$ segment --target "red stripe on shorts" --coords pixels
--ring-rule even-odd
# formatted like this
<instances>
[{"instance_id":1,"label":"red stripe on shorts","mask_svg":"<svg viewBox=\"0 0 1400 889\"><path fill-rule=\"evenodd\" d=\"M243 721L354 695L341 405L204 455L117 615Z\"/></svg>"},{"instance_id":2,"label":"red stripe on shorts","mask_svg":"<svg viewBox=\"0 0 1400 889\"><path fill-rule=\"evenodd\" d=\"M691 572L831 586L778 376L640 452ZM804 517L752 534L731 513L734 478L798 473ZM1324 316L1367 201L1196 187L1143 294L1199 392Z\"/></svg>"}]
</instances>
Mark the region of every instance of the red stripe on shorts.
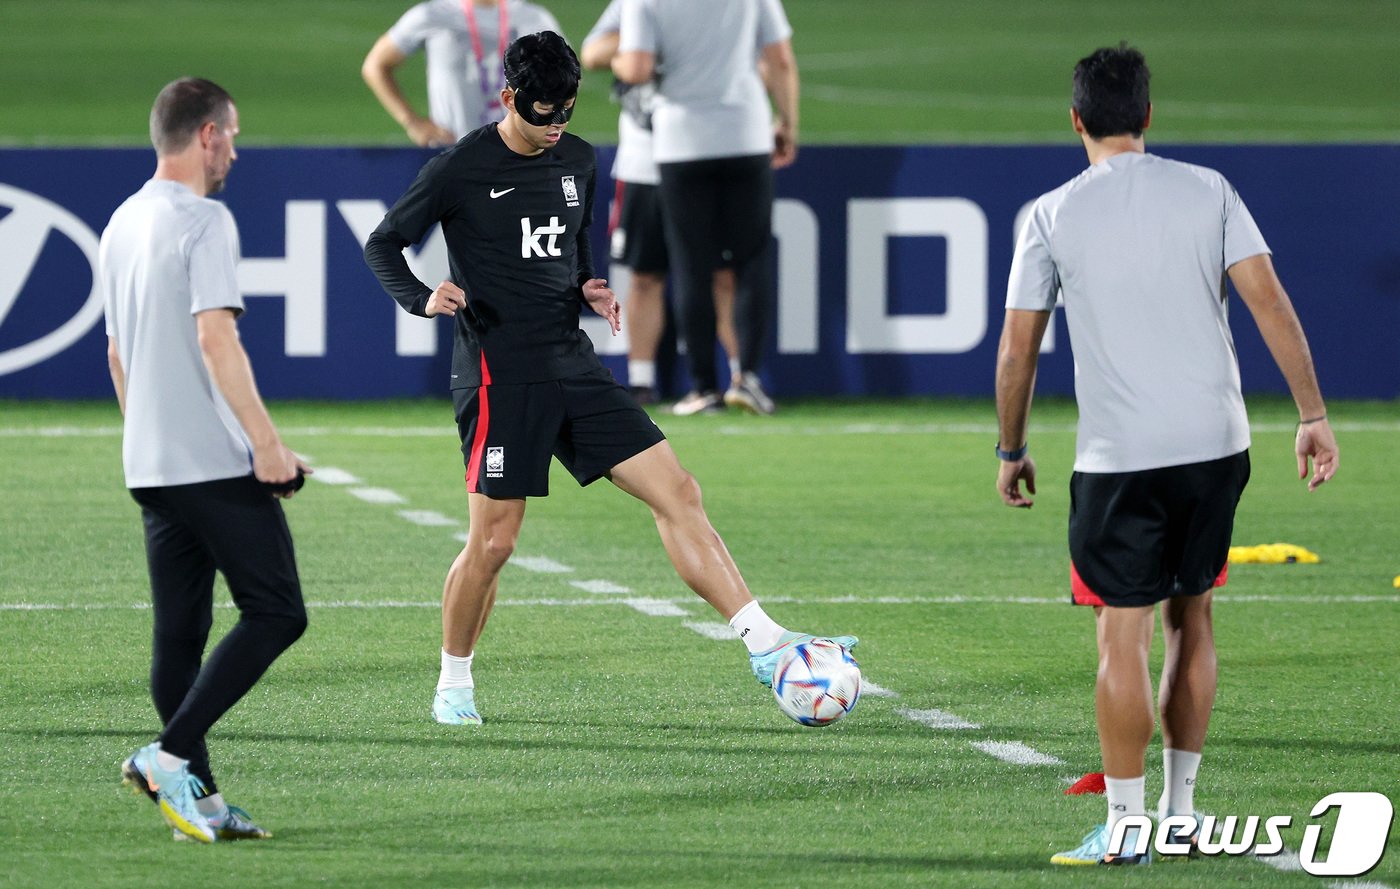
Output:
<instances>
[{"instance_id":1,"label":"red stripe on shorts","mask_svg":"<svg viewBox=\"0 0 1400 889\"><path fill-rule=\"evenodd\" d=\"M1078 573L1076 567L1071 562L1071 584L1073 605L1106 605L1103 601L1083 580ZM1212 587L1221 587L1226 584L1228 577L1228 561L1213 582Z\"/></svg>"},{"instance_id":2,"label":"red stripe on shorts","mask_svg":"<svg viewBox=\"0 0 1400 889\"><path fill-rule=\"evenodd\" d=\"M469 493L479 493L478 484L489 426L490 417L488 388L491 382L489 369L484 351L481 355L481 370L482 380L478 395L478 415L467 472L465 478L466 488Z\"/></svg>"},{"instance_id":3,"label":"red stripe on shorts","mask_svg":"<svg viewBox=\"0 0 1400 889\"><path fill-rule=\"evenodd\" d=\"M1073 604L1082 605L1102 606L1107 604L1082 580L1075 566L1071 561L1071 587Z\"/></svg>"}]
</instances>

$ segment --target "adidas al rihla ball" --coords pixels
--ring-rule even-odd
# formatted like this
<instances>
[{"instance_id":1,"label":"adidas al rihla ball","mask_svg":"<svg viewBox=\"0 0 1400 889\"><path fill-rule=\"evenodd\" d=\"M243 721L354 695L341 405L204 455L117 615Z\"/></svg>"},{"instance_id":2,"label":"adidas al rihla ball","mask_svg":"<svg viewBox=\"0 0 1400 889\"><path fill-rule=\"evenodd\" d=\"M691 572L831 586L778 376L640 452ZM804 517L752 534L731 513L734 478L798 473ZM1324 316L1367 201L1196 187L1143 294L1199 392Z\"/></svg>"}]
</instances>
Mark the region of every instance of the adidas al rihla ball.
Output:
<instances>
[{"instance_id":1,"label":"adidas al rihla ball","mask_svg":"<svg viewBox=\"0 0 1400 889\"><path fill-rule=\"evenodd\" d=\"M806 726L825 726L840 720L853 710L860 698L862 678L859 666L847 649L828 639L819 638L788 648L780 657L773 673L772 689L779 708L794 721Z\"/></svg>"}]
</instances>

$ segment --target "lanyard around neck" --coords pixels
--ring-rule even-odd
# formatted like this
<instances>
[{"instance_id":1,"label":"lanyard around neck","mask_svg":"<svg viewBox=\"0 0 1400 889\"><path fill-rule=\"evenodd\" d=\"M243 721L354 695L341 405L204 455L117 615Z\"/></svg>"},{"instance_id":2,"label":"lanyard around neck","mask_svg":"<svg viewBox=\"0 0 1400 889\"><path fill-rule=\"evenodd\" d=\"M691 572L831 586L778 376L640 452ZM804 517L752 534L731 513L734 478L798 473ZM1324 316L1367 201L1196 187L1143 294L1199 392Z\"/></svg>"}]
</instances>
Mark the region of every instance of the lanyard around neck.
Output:
<instances>
[{"instance_id":1,"label":"lanyard around neck","mask_svg":"<svg viewBox=\"0 0 1400 889\"><path fill-rule=\"evenodd\" d=\"M500 91L504 86L503 59L509 44L509 29L508 0L498 0L498 50L493 67L488 65L475 12L473 0L460 0L468 27L474 59L478 67L478 85L483 94L484 104L480 121L483 126L494 121L501 110ZM488 72L492 73L488 83Z\"/></svg>"}]
</instances>

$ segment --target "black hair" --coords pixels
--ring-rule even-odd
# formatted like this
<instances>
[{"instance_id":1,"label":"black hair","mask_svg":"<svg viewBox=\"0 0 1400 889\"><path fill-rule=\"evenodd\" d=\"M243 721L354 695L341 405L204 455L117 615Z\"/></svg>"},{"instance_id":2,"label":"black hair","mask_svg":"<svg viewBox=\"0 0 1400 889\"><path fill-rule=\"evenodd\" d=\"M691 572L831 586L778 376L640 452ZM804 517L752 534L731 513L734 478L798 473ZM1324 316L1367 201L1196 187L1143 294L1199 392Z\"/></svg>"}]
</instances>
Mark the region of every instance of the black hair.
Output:
<instances>
[{"instance_id":1,"label":"black hair","mask_svg":"<svg viewBox=\"0 0 1400 889\"><path fill-rule=\"evenodd\" d=\"M157 96L150 115L150 135L153 146L159 154L176 153L184 149L203 125L211 121L222 127L227 124L233 99L223 88L212 82L201 78L185 77L166 85Z\"/></svg>"},{"instance_id":2,"label":"black hair","mask_svg":"<svg viewBox=\"0 0 1400 889\"><path fill-rule=\"evenodd\" d=\"M1074 70L1072 106L1078 113L1087 133L1095 139L1126 134L1140 137L1147 122L1150 101L1149 94L1150 73L1143 54L1123 41L1116 47L1104 47L1078 62Z\"/></svg>"},{"instance_id":3,"label":"black hair","mask_svg":"<svg viewBox=\"0 0 1400 889\"><path fill-rule=\"evenodd\" d=\"M577 94L581 71L577 56L562 36L552 31L542 31L517 38L509 47L504 57L504 71L506 80L512 89L525 92L532 100L547 104L560 105Z\"/></svg>"}]
</instances>

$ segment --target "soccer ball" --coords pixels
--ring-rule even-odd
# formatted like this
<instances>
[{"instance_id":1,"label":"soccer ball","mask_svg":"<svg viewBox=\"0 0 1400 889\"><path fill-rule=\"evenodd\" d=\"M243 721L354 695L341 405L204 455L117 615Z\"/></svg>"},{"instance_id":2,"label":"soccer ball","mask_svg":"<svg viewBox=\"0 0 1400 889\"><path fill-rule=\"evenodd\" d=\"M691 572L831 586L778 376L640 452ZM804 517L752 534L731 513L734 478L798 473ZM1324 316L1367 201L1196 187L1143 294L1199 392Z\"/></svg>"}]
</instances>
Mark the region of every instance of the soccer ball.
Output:
<instances>
[{"instance_id":1,"label":"soccer ball","mask_svg":"<svg viewBox=\"0 0 1400 889\"><path fill-rule=\"evenodd\" d=\"M828 639L815 639L789 647L782 653L774 670L772 689L779 708L794 721L807 726L825 726L840 720L854 709L860 695L862 680L860 669L848 650Z\"/></svg>"}]
</instances>

